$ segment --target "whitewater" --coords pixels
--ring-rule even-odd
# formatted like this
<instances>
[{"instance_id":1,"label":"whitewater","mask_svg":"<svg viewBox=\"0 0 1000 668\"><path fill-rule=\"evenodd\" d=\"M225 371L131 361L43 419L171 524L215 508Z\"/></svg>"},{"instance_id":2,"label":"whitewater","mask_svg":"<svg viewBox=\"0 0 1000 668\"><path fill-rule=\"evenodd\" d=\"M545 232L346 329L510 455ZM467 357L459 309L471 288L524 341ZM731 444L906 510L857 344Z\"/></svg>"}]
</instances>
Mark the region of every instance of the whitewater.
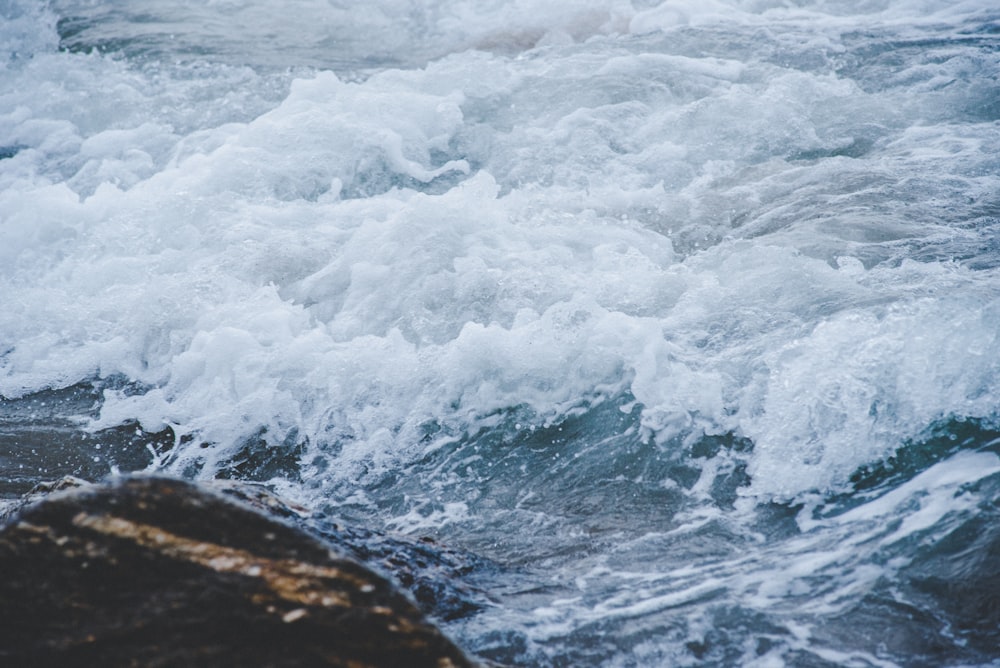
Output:
<instances>
[{"instance_id":1,"label":"whitewater","mask_svg":"<svg viewBox=\"0 0 1000 668\"><path fill-rule=\"evenodd\" d=\"M491 598L486 609L441 625L477 656L515 666L1000 666L1000 7L990 0L374 0L360 5L337 0L0 1L0 492L11 500L39 481L70 473L93 479L130 470L258 481L319 514L466 550L492 565L471 577Z\"/></svg>"}]
</instances>

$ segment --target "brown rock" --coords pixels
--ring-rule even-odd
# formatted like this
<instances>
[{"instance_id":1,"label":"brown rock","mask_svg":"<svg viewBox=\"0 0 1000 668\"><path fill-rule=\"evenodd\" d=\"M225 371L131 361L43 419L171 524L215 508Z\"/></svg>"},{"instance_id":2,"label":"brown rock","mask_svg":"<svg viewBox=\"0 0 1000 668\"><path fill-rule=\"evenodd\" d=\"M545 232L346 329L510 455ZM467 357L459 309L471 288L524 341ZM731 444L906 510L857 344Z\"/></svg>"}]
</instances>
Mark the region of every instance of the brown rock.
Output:
<instances>
[{"instance_id":1,"label":"brown rock","mask_svg":"<svg viewBox=\"0 0 1000 668\"><path fill-rule=\"evenodd\" d=\"M0 530L0 666L237 666L450 667L473 665L394 585L359 563L335 553L317 538L189 481L137 476L101 486L83 486L53 493L15 513Z\"/></svg>"}]
</instances>

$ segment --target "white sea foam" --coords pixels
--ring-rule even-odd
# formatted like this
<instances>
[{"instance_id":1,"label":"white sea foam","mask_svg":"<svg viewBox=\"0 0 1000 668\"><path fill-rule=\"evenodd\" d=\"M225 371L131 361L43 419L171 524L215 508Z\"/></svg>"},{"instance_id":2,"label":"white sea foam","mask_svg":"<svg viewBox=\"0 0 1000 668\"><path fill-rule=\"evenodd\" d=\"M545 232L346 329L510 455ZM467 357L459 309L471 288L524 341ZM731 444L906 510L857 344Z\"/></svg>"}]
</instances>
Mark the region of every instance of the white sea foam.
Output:
<instances>
[{"instance_id":1,"label":"white sea foam","mask_svg":"<svg viewBox=\"0 0 1000 668\"><path fill-rule=\"evenodd\" d=\"M294 431L320 451L333 444L344 462L389 467L418 455L421 425L437 421L449 439L501 410L519 406L550 422L585 400L629 390L643 406L642 424L664 448L701 433L735 432L753 440L750 494L779 499L839 485L852 472L947 416L994 417L999 374L997 277L980 250L989 238L975 223L996 206L996 121L976 114L994 95L976 80L997 62L958 56L908 62L880 84L839 71L843 34L863 16L877 18L870 31L926 23L922 13L956 24L988 13L982 2L827 13L823 6L786 9L783 3L663 3L651 8L596 1L581 5L444 3L427 7L401 39L435 44L446 56L418 69L381 71L352 81L328 71L266 74L220 62L136 66L114 57L55 52L51 18L10 4L2 38L33 57L7 59L0 87L0 143L12 155L0 161L2 394L9 397L117 373L150 388L136 395L109 393L95 428L137 418L150 430L166 425L214 446L179 455L214 460L262 429L276 444ZM722 21L775 25L771 45L736 44L711 55L677 52L658 35ZM254 27L259 6L232 2L225 10ZM789 64L769 53L793 38L801 41ZM498 47L504 39L518 50L544 44L524 58ZM822 54L820 66L797 61L809 49ZM377 5L386 22L400 3ZM43 37L25 39L32 19Z\"/></svg>"},{"instance_id":2,"label":"white sea foam","mask_svg":"<svg viewBox=\"0 0 1000 668\"><path fill-rule=\"evenodd\" d=\"M0 396L11 398L113 376L90 430L138 421L146 430L173 428L174 448L156 452L154 466L185 475L234 475L233 456L279 461L261 472L288 497L402 532L432 533L526 570L496 587L499 604L450 628L512 664L797 665L812 660L890 666L909 649L839 641L837 624L861 624L882 598L920 609L895 627L945 634L920 624L922 595L906 599L914 562L992 505L998 457L963 440L926 456L917 446L942 424L995 427L1000 386L1000 148L996 3L982 1L587 0L443 1L375 0L360 7L328 0L191 2L112 2L0 0ZM877 464L900 447L916 449L913 471L902 456L882 486ZM838 497L867 466L874 487ZM289 451L302 470L283 474Z\"/></svg>"}]
</instances>

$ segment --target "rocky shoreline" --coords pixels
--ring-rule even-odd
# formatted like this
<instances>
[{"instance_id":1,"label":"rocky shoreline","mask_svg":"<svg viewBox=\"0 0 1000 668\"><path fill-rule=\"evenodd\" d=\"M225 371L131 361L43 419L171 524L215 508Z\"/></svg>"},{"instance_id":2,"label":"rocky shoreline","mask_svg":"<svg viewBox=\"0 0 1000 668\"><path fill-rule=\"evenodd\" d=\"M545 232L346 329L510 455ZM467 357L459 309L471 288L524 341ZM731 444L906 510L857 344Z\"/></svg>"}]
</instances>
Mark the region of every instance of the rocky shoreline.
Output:
<instances>
[{"instance_id":1,"label":"rocky shoreline","mask_svg":"<svg viewBox=\"0 0 1000 668\"><path fill-rule=\"evenodd\" d=\"M235 483L196 483L163 477L133 476L95 485L70 480L36 490L6 516L0 534L0 666L225 666L462 667L478 665L437 628L430 618L451 619L473 613L489 599L458 579L476 558L425 543L395 539L317 519L257 486Z\"/></svg>"}]
</instances>

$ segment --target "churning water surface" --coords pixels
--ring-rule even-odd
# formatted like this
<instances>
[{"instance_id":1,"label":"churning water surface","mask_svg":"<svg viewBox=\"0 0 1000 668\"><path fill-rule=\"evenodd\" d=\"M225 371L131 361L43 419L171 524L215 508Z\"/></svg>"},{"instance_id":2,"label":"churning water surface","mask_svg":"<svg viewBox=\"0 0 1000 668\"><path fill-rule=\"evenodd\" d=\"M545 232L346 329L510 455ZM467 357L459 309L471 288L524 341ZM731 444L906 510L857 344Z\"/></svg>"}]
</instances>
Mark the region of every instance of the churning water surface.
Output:
<instances>
[{"instance_id":1,"label":"churning water surface","mask_svg":"<svg viewBox=\"0 0 1000 668\"><path fill-rule=\"evenodd\" d=\"M383 0L348 2L0 0L0 491L10 499L44 478L139 470L263 481L313 510L382 530L428 536L485 558L470 580L491 596L490 606L443 626L469 650L504 663L545 666L1000 666L1000 8L988 1L790 0Z\"/></svg>"}]
</instances>

